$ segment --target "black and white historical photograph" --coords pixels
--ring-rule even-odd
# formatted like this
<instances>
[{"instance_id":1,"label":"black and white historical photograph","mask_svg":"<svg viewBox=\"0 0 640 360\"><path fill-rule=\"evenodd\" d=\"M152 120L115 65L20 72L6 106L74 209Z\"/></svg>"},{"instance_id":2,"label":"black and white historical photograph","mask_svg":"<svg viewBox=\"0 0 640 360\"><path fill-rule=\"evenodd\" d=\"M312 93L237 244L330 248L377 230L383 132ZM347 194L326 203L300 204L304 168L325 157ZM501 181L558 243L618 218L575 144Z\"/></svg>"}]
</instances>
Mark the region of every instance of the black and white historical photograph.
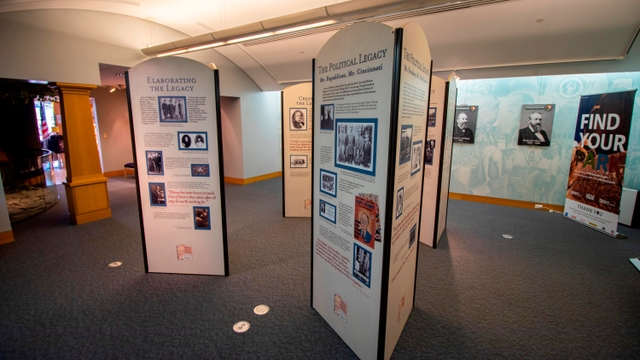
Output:
<instances>
[{"instance_id":1,"label":"black and white historical photograph","mask_svg":"<svg viewBox=\"0 0 640 360\"><path fill-rule=\"evenodd\" d=\"M436 141L435 139L430 139L432 140L427 140L425 148L424 164L427 165L432 166L433 164L433 160L435 151Z\"/></svg>"},{"instance_id":2,"label":"black and white historical photograph","mask_svg":"<svg viewBox=\"0 0 640 360\"><path fill-rule=\"evenodd\" d=\"M358 172L369 175L375 176L375 159L377 143L376 144L377 137L376 133L377 129L377 119L337 119L336 122L335 142L336 146L334 165L337 167Z\"/></svg>"},{"instance_id":3,"label":"black and white historical photograph","mask_svg":"<svg viewBox=\"0 0 640 360\"><path fill-rule=\"evenodd\" d=\"M403 211L404 191L404 187L402 187L397 191L396 208L396 219L400 217L402 215Z\"/></svg>"},{"instance_id":4,"label":"black and white historical photograph","mask_svg":"<svg viewBox=\"0 0 640 360\"><path fill-rule=\"evenodd\" d=\"M418 223L414 224L410 230L409 235L409 246L407 247L411 248L414 243L416 242L417 236L417 224Z\"/></svg>"},{"instance_id":5,"label":"black and white historical photograph","mask_svg":"<svg viewBox=\"0 0 640 360\"><path fill-rule=\"evenodd\" d=\"M184 123L188 122L186 102L186 96L159 96L158 99L159 106L160 122L168 122L177 123L184 122Z\"/></svg>"},{"instance_id":6,"label":"black and white historical photograph","mask_svg":"<svg viewBox=\"0 0 640 360\"><path fill-rule=\"evenodd\" d=\"M431 127L435 127L436 123L436 119L437 109L436 107L429 107L428 110L428 126Z\"/></svg>"},{"instance_id":7,"label":"black and white historical photograph","mask_svg":"<svg viewBox=\"0 0 640 360\"><path fill-rule=\"evenodd\" d=\"M413 175L417 173L421 170L423 150L422 147L423 143L422 140L413 143L412 149L411 162L411 175Z\"/></svg>"},{"instance_id":8,"label":"black and white historical photograph","mask_svg":"<svg viewBox=\"0 0 640 360\"><path fill-rule=\"evenodd\" d=\"M193 206L194 222L194 230L211 230L210 215L210 207L206 206Z\"/></svg>"},{"instance_id":9,"label":"black and white historical photograph","mask_svg":"<svg viewBox=\"0 0 640 360\"><path fill-rule=\"evenodd\" d=\"M353 272L353 276L365 285L365 286L370 287L371 258L371 252L355 243L354 244L354 251Z\"/></svg>"},{"instance_id":10,"label":"black and white historical photograph","mask_svg":"<svg viewBox=\"0 0 640 360\"><path fill-rule=\"evenodd\" d=\"M453 141L461 143L475 143L475 135L479 106L456 106L455 119L453 135Z\"/></svg>"},{"instance_id":11,"label":"black and white historical photograph","mask_svg":"<svg viewBox=\"0 0 640 360\"><path fill-rule=\"evenodd\" d=\"M550 142L553 125L555 110L555 104L523 104L522 107L518 137L518 145L545 146L550 146Z\"/></svg>"},{"instance_id":12,"label":"black and white historical photograph","mask_svg":"<svg viewBox=\"0 0 640 360\"><path fill-rule=\"evenodd\" d=\"M289 108L290 118L290 131L304 131L308 129L307 114L307 108Z\"/></svg>"},{"instance_id":13,"label":"black and white historical photograph","mask_svg":"<svg viewBox=\"0 0 640 360\"><path fill-rule=\"evenodd\" d=\"M149 186L150 204L152 206L166 206L166 194L165 183L153 182L148 185Z\"/></svg>"},{"instance_id":14,"label":"black and white historical photograph","mask_svg":"<svg viewBox=\"0 0 640 360\"><path fill-rule=\"evenodd\" d=\"M177 134L179 143L178 144L179 150L208 150L208 141L207 132L203 131L201 132L178 132Z\"/></svg>"},{"instance_id":15,"label":"black and white historical photograph","mask_svg":"<svg viewBox=\"0 0 640 360\"><path fill-rule=\"evenodd\" d=\"M402 125L401 129L400 140L399 149L400 147L399 161L399 165L409 162L411 160L412 142L412 135L413 125L409 124L407 125Z\"/></svg>"},{"instance_id":16,"label":"black and white historical photograph","mask_svg":"<svg viewBox=\"0 0 640 360\"><path fill-rule=\"evenodd\" d=\"M334 104L324 104L320 106L321 113L320 124L320 130L334 130Z\"/></svg>"},{"instance_id":17,"label":"black and white historical photograph","mask_svg":"<svg viewBox=\"0 0 640 360\"><path fill-rule=\"evenodd\" d=\"M321 199L320 200L319 202L320 206L319 213L320 217L321 217L329 221L334 224L336 224L336 206Z\"/></svg>"},{"instance_id":18,"label":"black and white historical photograph","mask_svg":"<svg viewBox=\"0 0 640 360\"><path fill-rule=\"evenodd\" d=\"M147 160L147 175L164 175L163 158L162 151L154 150L146 150L145 153Z\"/></svg>"},{"instance_id":19,"label":"black and white historical photograph","mask_svg":"<svg viewBox=\"0 0 640 360\"><path fill-rule=\"evenodd\" d=\"M209 164L191 164L191 176L198 177L210 177L210 169Z\"/></svg>"},{"instance_id":20,"label":"black and white historical photograph","mask_svg":"<svg viewBox=\"0 0 640 360\"><path fill-rule=\"evenodd\" d=\"M290 168L308 168L308 155L290 155Z\"/></svg>"},{"instance_id":21,"label":"black and white historical photograph","mask_svg":"<svg viewBox=\"0 0 640 360\"><path fill-rule=\"evenodd\" d=\"M331 196L336 197L337 193L337 174L333 172L322 169L320 169L320 191Z\"/></svg>"}]
</instances>

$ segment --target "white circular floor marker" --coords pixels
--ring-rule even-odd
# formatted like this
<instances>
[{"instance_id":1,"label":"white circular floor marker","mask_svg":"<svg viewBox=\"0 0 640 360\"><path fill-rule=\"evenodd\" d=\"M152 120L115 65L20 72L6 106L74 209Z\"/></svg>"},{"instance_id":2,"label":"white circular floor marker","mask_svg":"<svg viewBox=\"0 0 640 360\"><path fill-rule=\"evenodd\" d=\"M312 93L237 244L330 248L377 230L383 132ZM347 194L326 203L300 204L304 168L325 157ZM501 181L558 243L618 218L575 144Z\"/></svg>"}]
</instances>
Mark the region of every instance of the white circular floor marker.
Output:
<instances>
[{"instance_id":1,"label":"white circular floor marker","mask_svg":"<svg viewBox=\"0 0 640 360\"><path fill-rule=\"evenodd\" d=\"M502 236L507 239L511 239L514 237L511 235L507 234L503 234Z\"/></svg>"},{"instance_id":2,"label":"white circular floor marker","mask_svg":"<svg viewBox=\"0 0 640 360\"><path fill-rule=\"evenodd\" d=\"M263 305L259 305L254 308L254 313L258 315L263 315L269 312L270 308L266 305L262 304Z\"/></svg>"},{"instance_id":3,"label":"white circular floor marker","mask_svg":"<svg viewBox=\"0 0 640 360\"><path fill-rule=\"evenodd\" d=\"M118 267L122 265L122 262L113 262L108 265L110 267Z\"/></svg>"},{"instance_id":4,"label":"white circular floor marker","mask_svg":"<svg viewBox=\"0 0 640 360\"><path fill-rule=\"evenodd\" d=\"M250 327L250 324L246 321L239 321L241 322L237 322L233 327L233 330L238 333L242 333L247 331Z\"/></svg>"}]
</instances>

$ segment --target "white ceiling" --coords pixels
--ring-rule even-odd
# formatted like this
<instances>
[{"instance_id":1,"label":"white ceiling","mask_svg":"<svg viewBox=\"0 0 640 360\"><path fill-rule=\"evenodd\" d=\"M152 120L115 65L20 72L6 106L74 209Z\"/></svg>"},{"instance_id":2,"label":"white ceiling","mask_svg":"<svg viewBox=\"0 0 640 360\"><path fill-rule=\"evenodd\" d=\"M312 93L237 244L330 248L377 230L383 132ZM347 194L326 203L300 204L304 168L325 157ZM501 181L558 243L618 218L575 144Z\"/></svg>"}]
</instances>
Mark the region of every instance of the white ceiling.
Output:
<instances>
[{"instance_id":1,"label":"white ceiling","mask_svg":"<svg viewBox=\"0 0 640 360\"><path fill-rule=\"evenodd\" d=\"M500 3L386 22L389 26L398 27L409 21L417 22L424 29L430 45L435 71L474 69L620 59L624 59L640 27L640 0L514 0ZM341 2L332 0L215 0L211 1L193 0L172 1L166 0L0 0L0 13L12 12L19 21L29 22L28 10L55 9L96 11L92 16L124 15L147 20L148 28L131 30L121 20L114 29L94 29L88 32L92 19L86 16L73 20L51 19L51 23L37 25L117 45L140 49L178 39L173 31L173 38L167 40L167 27L184 34L182 38L203 34ZM216 49L245 71L264 90L279 90L292 83L311 79L311 60L333 32L320 32L307 36L264 43L232 45ZM128 36L132 31L143 32L144 36ZM640 70L640 62L635 69Z\"/></svg>"}]
</instances>

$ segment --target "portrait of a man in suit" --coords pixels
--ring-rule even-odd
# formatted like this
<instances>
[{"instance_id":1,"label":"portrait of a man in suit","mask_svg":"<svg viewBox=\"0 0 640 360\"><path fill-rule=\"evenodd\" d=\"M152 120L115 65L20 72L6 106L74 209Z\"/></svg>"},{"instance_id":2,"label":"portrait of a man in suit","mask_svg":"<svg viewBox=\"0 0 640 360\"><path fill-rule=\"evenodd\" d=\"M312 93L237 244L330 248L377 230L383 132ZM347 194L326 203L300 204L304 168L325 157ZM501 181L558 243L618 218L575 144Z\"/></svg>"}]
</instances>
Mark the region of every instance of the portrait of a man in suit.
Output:
<instances>
[{"instance_id":1,"label":"portrait of a man in suit","mask_svg":"<svg viewBox=\"0 0 640 360\"><path fill-rule=\"evenodd\" d=\"M525 127L519 130L518 145L526 145L545 146L549 146L550 144L549 138L545 130L542 129L543 116L541 112L536 111L529 114L528 119L528 126Z\"/></svg>"}]
</instances>

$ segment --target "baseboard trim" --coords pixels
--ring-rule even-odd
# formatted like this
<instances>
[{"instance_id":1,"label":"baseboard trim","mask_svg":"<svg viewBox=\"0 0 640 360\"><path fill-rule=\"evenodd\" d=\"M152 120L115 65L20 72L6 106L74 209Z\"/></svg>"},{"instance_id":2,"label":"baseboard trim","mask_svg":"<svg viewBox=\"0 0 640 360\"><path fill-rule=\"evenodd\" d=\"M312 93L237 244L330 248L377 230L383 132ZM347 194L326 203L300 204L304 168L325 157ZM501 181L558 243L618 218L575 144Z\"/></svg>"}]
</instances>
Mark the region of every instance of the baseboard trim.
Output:
<instances>
[{"instance_id":1,"label":"baseboard trim","mask_svg":"<svg viewBox=\"0 0 640 360\"><path fill-rule=\"evenodd\" d=\"M283 176L282 175L282 171L272 173L244 179L241 178L225 177L224 180L227 183L235 184L240 185L245 185L257 182L271 179Z\"/></svg>"},{"instance_id":2,"label":"baseboard trim","mask_svg":"<svg viewBox=\"0 0 640 360\"><path fill-rule=\"evenodd\" d=\"M531 209L535 209L535 205L538 204L543 206L543 210L552 210L562 212L564 211L564 206L558 205L516 200L500 198L481 196L473 195L469 194L455 193L451 192L448 197L451 199L492 204L506 206Z\"/></svg>"},{"instance_id":3,"label":"baseboard trim","mask_svg":"<svg viewBox=\"0 0 640 360\"><path fill-rule=\"evenodd\" d=\"M13 232L12 230L8 230L10 231L0 232L0 245L9 243L14 241L14 237Z\"/></svg>"}]
</instances>

